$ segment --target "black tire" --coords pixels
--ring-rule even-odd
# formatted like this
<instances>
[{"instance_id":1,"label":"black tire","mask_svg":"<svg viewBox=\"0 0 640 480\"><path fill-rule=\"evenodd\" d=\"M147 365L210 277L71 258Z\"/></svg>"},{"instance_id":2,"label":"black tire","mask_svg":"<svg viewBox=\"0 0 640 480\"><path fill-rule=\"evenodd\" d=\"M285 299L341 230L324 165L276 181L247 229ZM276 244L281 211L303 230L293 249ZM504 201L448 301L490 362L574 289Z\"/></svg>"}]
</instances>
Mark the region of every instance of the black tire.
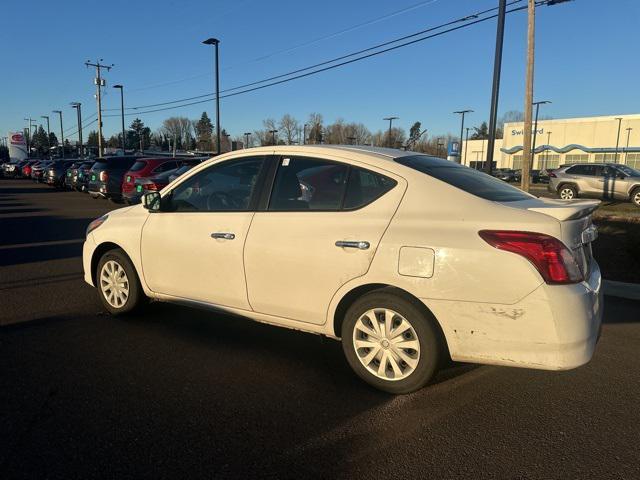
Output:
<instances>
[{"instance_id":1,"label":"black tire","mask_svg":"<svg viewBox=\"0 0 640 480\"><path fill-rule=\"evenodd\" d=\"M383 288L369 293L356 300L348 310L343 321L341 331L343 351L349 364L357 375L366 382L380 390L395 394L405 394L413 392L425 386L431 379L436 372L442 359L446 356L441 334L434 318L424 312L424 310L393 288ZM409 322L419 341L419 355L417 365L406 377L395 380L382 378L371 372L364 364L354 345L354 331L358 321L364 314L373 309L387 309L397 313ZM387 351L392 356L393 347L377 347L381 353ZM362 355L366 356L373 349L365 349ZM393 316L394 322L399 320L399 316ZM390 365L387 365L391 374Z\"/></svg>"},{"instance_id":2,"label":"black tire","mask_svg":"<svg viewBox=\"0 0 640 480\"><path fill-rule=\"evenodd\" d=\"M559 198L564 199L574 199L578 198L578 192L575 186L570 184L563 184L558 187L557 193Z\"/></svg>"},{"instance_id":3,"label":"black tire","mask_svg":"<svg viewBox=\"0 0 640 480\"><path fill-rule=\"evenodd\" d=\"M100 300L106 309L113 315L122 315L133 311L141 306L146 299L139 280L138 276L134 267L130 260L123 250L119 249L114 249L103 254L98 263L95 274L96 286ZM128 294L125 301L120 305L113 305L107 298L102 288L101 277L104 266L110 262L114 262L122 268L126 275L126 282L128 289Z\"/></svg>"},{"instance_id":4,"label":"black tire","mask_svg":"<svg viewBox=\"0 0 640 480\"><path fill-rule=\"evenodd\" d=\"M632 190L630 197L631 203L640 208L640 187L637 187Z\"/></svg>"}]
</instances>

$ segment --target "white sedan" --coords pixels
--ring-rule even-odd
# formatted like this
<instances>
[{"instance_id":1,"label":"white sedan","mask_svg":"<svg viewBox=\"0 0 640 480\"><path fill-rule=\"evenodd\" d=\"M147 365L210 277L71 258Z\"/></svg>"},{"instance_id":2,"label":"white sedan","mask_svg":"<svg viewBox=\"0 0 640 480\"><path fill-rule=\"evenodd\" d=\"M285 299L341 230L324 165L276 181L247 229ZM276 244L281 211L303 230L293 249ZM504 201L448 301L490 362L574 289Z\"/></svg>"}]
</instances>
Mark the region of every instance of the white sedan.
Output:
<instances>
[{"instance_id":1,"label":"white sedan","mask_svg":"<svg viewBox=\"0 0 640 480\"><path fill-rule=\"evenodd\" d=\"M241 315L251 319L341 339L347 360L358 376L377 388L394 393L407 393L423 387L432 377L443 359L554 370L575 368L591 360L598 337L603 307L600 269L592 257L591 243L597 236L590 216L599 202L587 200L566 201L536 198L474 169L413 152L348 146L285 146L248 149L216 157L190 170L159 192L145 194L142 205L114 210L90 224L83 250L85 281L96 287L105 308L113 314L126 314L149 299L192 305Z\"/></svg>"}]
</instances>

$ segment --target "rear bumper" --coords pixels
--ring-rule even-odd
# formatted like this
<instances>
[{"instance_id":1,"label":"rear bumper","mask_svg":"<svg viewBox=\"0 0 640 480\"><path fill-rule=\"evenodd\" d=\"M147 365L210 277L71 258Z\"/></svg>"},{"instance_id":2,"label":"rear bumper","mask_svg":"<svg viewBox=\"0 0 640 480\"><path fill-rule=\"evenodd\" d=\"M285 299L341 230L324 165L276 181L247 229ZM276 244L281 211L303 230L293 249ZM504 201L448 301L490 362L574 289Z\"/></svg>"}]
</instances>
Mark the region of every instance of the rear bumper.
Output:
<instances>
[{"instance_id":1,"label":"rear bumper","mask_svg":"<svg viewBox=\"0 0 640 480\"><path fill-rule=\"evenodd\" d=\"M482 304L477 303L424 300L441 324L453 360L476 363L502 365L549 370L569 370L588 363L592 357L599 337L603 311L603 298L600 269L594 260L589 279L574 285L551 285L543 284L519 302L512 305Z\"/></svg>"}]
</instances>

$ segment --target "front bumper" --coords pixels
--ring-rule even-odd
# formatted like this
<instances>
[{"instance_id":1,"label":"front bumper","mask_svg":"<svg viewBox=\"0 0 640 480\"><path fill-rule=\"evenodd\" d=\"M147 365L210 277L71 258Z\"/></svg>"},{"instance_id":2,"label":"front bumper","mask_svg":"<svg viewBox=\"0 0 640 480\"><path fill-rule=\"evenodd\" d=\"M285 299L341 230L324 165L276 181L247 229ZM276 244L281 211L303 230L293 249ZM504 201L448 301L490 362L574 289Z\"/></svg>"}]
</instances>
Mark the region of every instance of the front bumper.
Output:
<instances>
[{"instance_id":1,"label":"front bumper","mask_svg":"<svg viewBox=\"0 0 640 480\"><path fill-rule=\"evenodd\" d=\"M93 233L90 233L85 240L83 247L83 253L82 257L84 274L84 278L85 282L92 286L95 286L93 281L91 267L91 262L93 254L97 246L93 237Z\"/></svg>"}]
</instances>

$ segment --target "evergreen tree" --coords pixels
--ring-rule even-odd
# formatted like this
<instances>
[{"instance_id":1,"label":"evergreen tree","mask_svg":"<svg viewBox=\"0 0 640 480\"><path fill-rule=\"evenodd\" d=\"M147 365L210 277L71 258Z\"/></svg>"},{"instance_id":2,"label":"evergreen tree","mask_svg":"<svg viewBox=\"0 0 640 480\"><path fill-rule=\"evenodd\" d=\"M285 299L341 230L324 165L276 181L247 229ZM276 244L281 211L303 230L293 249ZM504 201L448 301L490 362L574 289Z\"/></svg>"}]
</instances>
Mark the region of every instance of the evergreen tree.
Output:
<instances>
[{"instance_id":1,"label":"evergreen tree","mask_svg":"<svg viewBox=\"0 0 640 480\"><path fill-rule=\"evenodd\" d=\"M203 112L200 119L196 124L195 127L197 139L197 143L201 150L209 151L212 150L212 141L213 125L211 121L206 112Z\"/></svg>"}]
</instances>

